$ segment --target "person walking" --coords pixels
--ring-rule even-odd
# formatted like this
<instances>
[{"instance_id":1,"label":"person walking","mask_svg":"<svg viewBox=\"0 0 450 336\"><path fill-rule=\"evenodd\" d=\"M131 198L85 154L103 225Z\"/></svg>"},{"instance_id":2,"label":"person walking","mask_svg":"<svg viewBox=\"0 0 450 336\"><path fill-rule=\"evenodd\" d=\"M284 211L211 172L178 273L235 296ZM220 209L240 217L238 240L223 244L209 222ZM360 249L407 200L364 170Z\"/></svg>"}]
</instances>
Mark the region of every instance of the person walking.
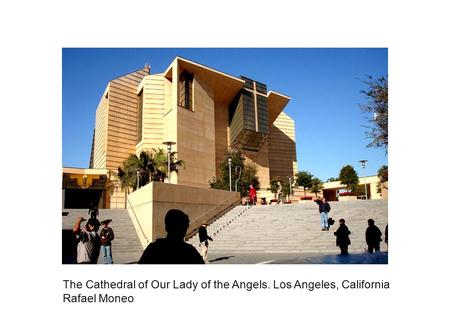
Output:
<instances>
[{"instance_id":1,"label":"person walking","mask_svg":"<svg viewBox=\"0 0 450 336\"><path fill-rule=\"evenodd\" d=\"M253 185L254 184L250 184L249 189L250 204L252 205L256 205L256 190Z\"/></svg>"},{"instance_id":2,"label":"person walking","mask_svg":"<svg viewBox=\"0 0 450 336\"><path fill-rule=\"evenodd\" d=\"M111 227L109 227L109 223L113 220L109 219L108 219L101 222L102 228L100 231L101 246L101 250L104 260L104 264L113 264L112 250L111 243L114 238L114 233Z\"/></svg>"},{"instance_id":3,"label":"person walking","mask_svg":"<svg viewBox=\"0 0 450 336\"><path fill-rule=\"evenodd\" d=\"M340 219L339 222L339 228L333 233L336 237L336 246L338 246L339 247L341 251L341 255L348 255L348 247L351 243L349 236L351 233L345 223L345 219Z\"/></svg>"},{"instance_id":4,"label":"person walking","mask_svg":"<svg viewBox=\"0 0 450 336\"><path fill-rule=\"evenodd\" d=\"M99 228L100 224L98 220L94 218L89 218L85 226L81 229L81 223L87 220L83 217L78 217L74 225L73 229L77 242L77 264L96 264L100 253L100 238L97 232Z\"/></svg>"},{"instance_id":5,"label":"person walking","mask_svg":"<svg viewBox=\"0 0 450 336\"><path fill-rule=\"evenodd\" d=\"M201 255L205 263L209 263L208 262L207 256L209 243L208 240L209 240L213 241L214 240L210 237L208 235L206 227L208 227L204 224L200 227L199 232L199 237L201 248Z\"/></svg>"},{"instance_id":6,"label":"person walking","mask_svg":"<svg viewBox=\"0 0 450 336\"><path fill-rule=\"evenodd\" d=\"M368 219L368 226L365 233L366 242L368 246L368 252L371 253L376 252L380 252L380 243L382 240L381 235L382 237L382 234L379 228L375 225L375 221L372 219Z\"/></svg>"},{"instance_id":7,"label":"person walking","mask_svg":"<svg viewBox=\"0 0 450 336\"><path fill-rule=\"evenodd\" d=\"M323 199L316 199L315 202L319 207L320 218L321 224L321 230L323 231L327 231L329 230L328 219L328 213L330 212L331 208L329 204L325 198L321 198Z\"/></svg>"}]
</instances>

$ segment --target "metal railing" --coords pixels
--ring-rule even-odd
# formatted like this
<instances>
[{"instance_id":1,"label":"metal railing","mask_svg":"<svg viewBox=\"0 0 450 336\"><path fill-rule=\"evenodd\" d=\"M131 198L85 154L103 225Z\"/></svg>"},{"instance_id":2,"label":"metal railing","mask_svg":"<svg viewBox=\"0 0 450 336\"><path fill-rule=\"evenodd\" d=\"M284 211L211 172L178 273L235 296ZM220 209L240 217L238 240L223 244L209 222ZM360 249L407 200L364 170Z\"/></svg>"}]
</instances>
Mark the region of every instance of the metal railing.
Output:
<instances>
[{"instance_id":1,"label":"metal railing","mask_svg":"<svg viewBox=\"0 0 450 336\"><path fill-rule=\"evenodd\" d=\"M209 225L217 219L240 203L240 200L227 205L227 204L231 201L227 200L214 207L214 208L202 215L197 217L195 220L191 221L190 225L195 224L200 224L200 226L196 228L186 234L185 238L186 242L188 240L197 234L201 225L204 224ZM227 206L226 207L218 212L215 215L211 216L209 215L214 212L218 209L223 206Z\"/></svg>"},{"instance_id":2,"label":"metal railing","mask_svg":"<svg viewBox=\"0 0 450 336\"><path fill-rule=\"evenodd\" d=\"M147 246L150 242L150 241L146 235L141 225L132 205L129 200L129 198L127 198L127 203L129 206L129 210L130 208L136 221L138 225L140 232L144 238L146 242Z\"/></svg>"}]
</instances>

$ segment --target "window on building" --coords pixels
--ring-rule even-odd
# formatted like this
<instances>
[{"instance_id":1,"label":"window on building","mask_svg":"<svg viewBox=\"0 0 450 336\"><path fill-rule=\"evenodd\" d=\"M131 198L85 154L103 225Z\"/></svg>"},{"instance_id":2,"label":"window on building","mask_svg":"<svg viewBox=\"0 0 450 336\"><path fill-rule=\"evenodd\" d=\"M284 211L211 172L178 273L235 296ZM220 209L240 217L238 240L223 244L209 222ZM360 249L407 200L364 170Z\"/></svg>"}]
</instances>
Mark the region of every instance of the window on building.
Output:
<instances>
[{"instance_id":1,"label":"window on building","mask_svg":"<svg viewBox=\"0 0 450 336\"><path fill-rule=\"evenodd\" d=\"M193 74L190 73L186 71L183 71L180 76L179 87L179 94L178 105L193 111Z\"/></svg>"},{"instance_id":2,"label":"window on building","mask_svg":"<svg viewBox=\"0 0 450 336\"><path fill-rule=\"evenodd\" d=\"M138 143L142 140L143 126L143 90L141 90L138 95L138 109L137 128L137 143Z\"/></svg>"}]
</instances>

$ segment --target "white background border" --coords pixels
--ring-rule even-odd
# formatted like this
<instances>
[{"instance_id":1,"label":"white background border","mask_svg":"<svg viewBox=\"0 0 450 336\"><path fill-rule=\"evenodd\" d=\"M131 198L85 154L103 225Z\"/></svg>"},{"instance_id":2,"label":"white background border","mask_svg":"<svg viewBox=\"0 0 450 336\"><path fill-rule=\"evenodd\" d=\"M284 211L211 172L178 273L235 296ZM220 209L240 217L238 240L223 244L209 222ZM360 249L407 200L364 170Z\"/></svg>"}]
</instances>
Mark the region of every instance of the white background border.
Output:
<instances>
[{"instance_id":1,"label":"white background border","mask_svg":"<svg viewBox=\"0 0 450 336\"><path fill-rule=\"evenodd\" d=\"M4 265L1 280L3 317L2 329L10 334L43 333L72 335L103 333L113 335L162 334L266 335L291 334L378 335L382 333L442 334L447 316L438 302L448 302L448 276L443 271L448 268L448 220L446 212L445 183L448 172L448 80L449 76L448 13L443 1L418 2L362 1L267 2L222 1L171 1L166 5L145 1L80 1L76 2L16 1L3 5L0 26L2 33L1 72L2 124L3 230L1 252ZM389 209L390 239L389 265L236 265L197 267L115 266L111 268L64 266L60 264L61 103L61 47L221 47L389 47L390 127L389 167L390 171ZM133 305L62 305L62 279L84 280L89 279L168 279L311 280L338 280L345 279L386 280L391 282L391 291L371 291L336 292L214 291L198 293L155 292L137 296ZM264 27L264 31L257 33L248 29L249 23ZM109 320L106 327L98 322L103 318Z\"/></svg>"}]
</instances>

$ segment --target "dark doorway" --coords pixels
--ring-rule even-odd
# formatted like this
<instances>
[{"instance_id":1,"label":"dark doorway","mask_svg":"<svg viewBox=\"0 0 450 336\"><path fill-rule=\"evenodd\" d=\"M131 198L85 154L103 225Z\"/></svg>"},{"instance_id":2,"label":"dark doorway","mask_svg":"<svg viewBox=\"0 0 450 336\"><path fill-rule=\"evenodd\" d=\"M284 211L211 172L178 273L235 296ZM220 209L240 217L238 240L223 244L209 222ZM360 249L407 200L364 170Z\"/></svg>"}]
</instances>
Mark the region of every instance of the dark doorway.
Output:
<instances>
[{"instance_id":1,"label":"dark doorway","mask_svg":"<svg viewBox=\"0 0 450 336\"><path fill-rule=\"evenodd\" d=\"M328 201L337 201L336 192L338 192L334 189L328 190L323 190L323 197Z\"/></svg>"},{"instance_id":2,"label":"dark doorway","mask_svg":"<svg viewBox=\"0 0 450 336\"><path fill-rule=\"evenodd\" d=\"M69 209L85 209L89 208L92 203L100 208L103 208L103 204L99 204L102 197L103 190L99 189L65 189L65 201L64 208Z\"/></svg>"}]
</instances>

